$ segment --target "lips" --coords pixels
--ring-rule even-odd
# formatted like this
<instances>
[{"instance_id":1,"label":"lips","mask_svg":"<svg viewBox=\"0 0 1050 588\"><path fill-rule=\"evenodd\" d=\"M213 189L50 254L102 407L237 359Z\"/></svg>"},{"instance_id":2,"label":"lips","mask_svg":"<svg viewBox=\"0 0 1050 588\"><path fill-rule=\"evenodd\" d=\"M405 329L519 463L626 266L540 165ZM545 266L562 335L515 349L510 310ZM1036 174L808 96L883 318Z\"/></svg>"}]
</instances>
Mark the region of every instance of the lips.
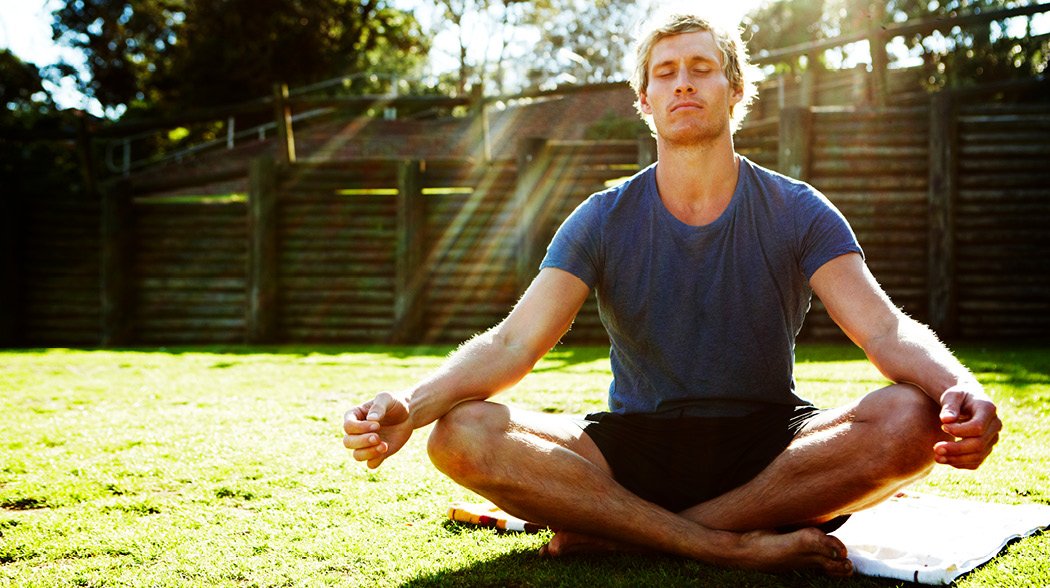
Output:
<instances>
[{"instance_id":1,"label":"lips","mask_svg":"<svg viewBox=\"0 0 1050 588\"><path fill-rule=\"evenodd\" d=\"M675 104L670 108L671 112L686 108L694 108L699 109L703 107L699 102L691 101L684 101Z\"/></svg>"}]
</instances>

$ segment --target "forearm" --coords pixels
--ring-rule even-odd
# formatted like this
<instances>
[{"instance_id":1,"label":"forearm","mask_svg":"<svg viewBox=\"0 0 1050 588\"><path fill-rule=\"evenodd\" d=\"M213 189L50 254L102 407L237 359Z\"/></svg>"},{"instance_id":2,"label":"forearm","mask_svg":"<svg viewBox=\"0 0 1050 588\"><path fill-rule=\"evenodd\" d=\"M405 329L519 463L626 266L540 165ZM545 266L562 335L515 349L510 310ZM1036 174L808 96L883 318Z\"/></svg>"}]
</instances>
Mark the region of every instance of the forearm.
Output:
<instances>
[{"instance_id":1,"label":"forearm","mask_svg":"<svg viewBox=\"0 0 1050 588\"><path fill-rule=\"evenodd\" d=\"M438 370L429 375L408 391L405 400L409 404L411 417L415 429L435 421L461 402L472 400L483 400L517 383L528 373L543 354L503 335L502 329L498 326L462 344Z\"/></svg>"},{"instance_id":2,"label":"forearm","mask_svg":"<svg viewBox=\"0 0 1050 588\"><path fill-rule=\"evenodd\" d=\"M960 384L977 381L972 373L958 361L948 348L943 344L932 330L902 313L897 313L897 320L888 326L885 331L873 337L862 345L870 361L888 378L897 383L909 383L919 387L936 402L940 402L941 394L947 389Z\"/></svg>"}]
</instances>

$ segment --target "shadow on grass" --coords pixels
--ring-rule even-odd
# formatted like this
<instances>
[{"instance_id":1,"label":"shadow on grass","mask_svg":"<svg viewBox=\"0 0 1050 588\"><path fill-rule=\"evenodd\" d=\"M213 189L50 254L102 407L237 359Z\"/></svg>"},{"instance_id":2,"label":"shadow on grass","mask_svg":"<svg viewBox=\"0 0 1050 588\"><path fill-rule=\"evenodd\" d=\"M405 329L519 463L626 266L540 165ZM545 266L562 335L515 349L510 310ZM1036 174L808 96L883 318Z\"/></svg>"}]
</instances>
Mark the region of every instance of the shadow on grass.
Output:
<instances>
[{"instance_id":1,"label":"shadow on grass","mask_svg":"<svg viewBox=\"0 0 1050 588\"><path fill-rule=\"evenodd\" d=\"M523 587L574 586L591 587L684 586L722 587L726 586L844 588L882 588L917 585L902 582L863 577L844 579L832 578L811 571L774 574L724 569L683 559L658 555L618 554L575 556L557 559L540 558L532 551L518 551L455 569L443 570L402 583L402 588L417 588L441 586L500 586Z\"/></svg>"}]
</instances>

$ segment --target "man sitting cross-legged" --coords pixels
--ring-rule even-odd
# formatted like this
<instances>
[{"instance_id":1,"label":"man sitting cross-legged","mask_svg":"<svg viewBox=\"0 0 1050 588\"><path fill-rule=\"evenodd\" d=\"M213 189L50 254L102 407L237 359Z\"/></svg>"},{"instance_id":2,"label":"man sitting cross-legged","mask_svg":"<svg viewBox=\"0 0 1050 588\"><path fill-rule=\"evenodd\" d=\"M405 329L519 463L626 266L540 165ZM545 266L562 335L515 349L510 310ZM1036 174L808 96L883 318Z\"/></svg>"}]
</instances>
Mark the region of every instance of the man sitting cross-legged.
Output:
<instances>
[{"instance_id":1,"label":"man sitting cross-legged","mask_svg":"<svg viewBox=\"0 0 1050 588\"><path fill-rule=\"evenodd\" d=\"M1001 424L981 386L928 329L897 310L869 272L851 228L835 208L813 188L765 169L734 153L732 136L753 89L744 77L747 56L736 32L722 30L695 16L675 16L642 39L632 86L657 138L658 162L619 186L591 196L567 219L552 241L538 275L505 321L461 346L440 369L409 389L379 395L345 413L344 443L356 459L376 468L405 444L414 429L436 422L427 448L438 469L515 516L558 530L545 552L554 556L580 550L632 547L667 552L720 565L767 570L814 567L839 576L853 572L842 542L826 534L850 513L874 505L927 473L936 462L972 469L980 465L996 443ZM597 293L603 322L610 336L613 379L609 391L609 411L580 420L522 411L487 400L522 379L568 329L592 287ZM839 408L821 411L794 394L794 341L815 291L834 320L893 384Z\"/></svg>"}]
</instances>

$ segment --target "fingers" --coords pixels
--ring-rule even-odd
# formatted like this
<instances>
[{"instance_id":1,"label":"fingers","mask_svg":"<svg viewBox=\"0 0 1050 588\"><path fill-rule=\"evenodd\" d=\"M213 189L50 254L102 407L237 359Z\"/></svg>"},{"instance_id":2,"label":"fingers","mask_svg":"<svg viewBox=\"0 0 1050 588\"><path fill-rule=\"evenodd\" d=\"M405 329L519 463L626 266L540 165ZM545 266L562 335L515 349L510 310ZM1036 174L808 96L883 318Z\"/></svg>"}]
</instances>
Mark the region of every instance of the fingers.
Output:
<instances>
[{"instance_id":1,"label":"fingers","mask_svg":"<svg viewBox=\"0 0 1050 588\"><path fill-rule=\"evenodd\" d=\"M998 440L1002 424L998 416L995 404L984 394L979 385L974 382L946 390L941 397L940 419L942 424L941 429L957 440L941 442L934 445L934 457L937 462L964 469L975 469L985 460Z\"/></svg>"},{"instance_id":2,"label":"fingers","mask_svg":"<svg viewBox=\"0 0 1050 588\"><path fill-rule=\"evenodd\" d=\"M344 432L348 435L358 435L377 431L380 427L379 423L374 420L366 420L367 405L363 405L346 412L344 416Z\"/></svg>"},{"instance_id":3,"label":"fingers","mask_svg":"<svg viewBox=\"0 0 1050 588\"><path fill-rule=\"evenodd\" d=\"M946 464L961 469L976 469L987 457L998 440L999 435L997 431L986 437L965 438L958 441L937 443L934 447L935 459L938 463Z\"/></svg>"},{"instance_id":4,"label":"fingers","mask_svg":"<svg viewBox=\"0 0 1050 588\"><path fill-rule=\"evenodd\" d=\"M995 405L985 400L973 400L968 402L958 420L947 422L942 419L942 429L947 433L957 437L978 437L990 433L997 432L1001 427L1001 423L996 413ZM942 408L942 416L944 412Z\"/></svg>"},{"instance_id":5,"label":"fingers","mask_svg":"<svg viewBox=\"0 0 1050 588\"><path fill-rule=\"evenodd\" d=\"M389 450L389 444L381 439L379 435L375 433L370 433L359 435L345 435L343 443L346 448L352 450L352 455L355 460L368 462L368 466L374 469L384 460Z\"/></svg>"},{"instance_id":6,"label":"fingers","mask_svg":"<svg viewBox=\"0 0 1050 588\"><path fill-rule=\"evenodd\" d=\"M343 443L346 448L352 450L352 455L355 460L367 462L368 467L373 469L378 467L387 456L390 450L390 446L379 434L381 427L380 423L387 413L391 403L395 402L391 395L382 392L373 400L365 403L348 411L344 414L344 436Z\"/></svg>"}]
</instances>

